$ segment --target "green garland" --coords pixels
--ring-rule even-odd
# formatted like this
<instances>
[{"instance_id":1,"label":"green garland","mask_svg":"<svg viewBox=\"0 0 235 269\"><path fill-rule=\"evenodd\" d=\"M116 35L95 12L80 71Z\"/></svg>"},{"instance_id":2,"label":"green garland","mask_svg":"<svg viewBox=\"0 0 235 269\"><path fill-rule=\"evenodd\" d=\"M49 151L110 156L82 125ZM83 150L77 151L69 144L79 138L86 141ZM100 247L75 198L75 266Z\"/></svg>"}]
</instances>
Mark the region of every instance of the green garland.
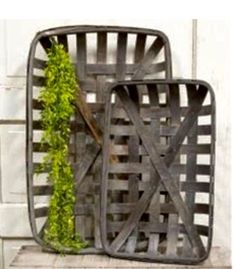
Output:
<instances>
[{"instance_id":1,"label":"green garland","mask_svg":"<svg viewBox=\"0 0 235 269\"><path fill-rule=\"evenodd\" d=\"M40 93L39 99L43 105L43 109L41 113L42 126L44 131L41 141L42 144L47 144L49 148L40 169L49 170L48 179L53 187L53 192L50 201L47 226L44 232L44 238L46 242L59 252L63 252L63 248L71 248L78 251L85 247L86 244L75 231L74 210L75 200L75 192L73 172L69 160L69 151L68 147L70 134L70 120L74 113L74 106L72 104L75 100L75 92L77 88L77 82L72 63L68 55L64 49L63 45L53 42L52 46L48 52L48 61L45 70L46 85Z\"/></svg>"}]
</instances>

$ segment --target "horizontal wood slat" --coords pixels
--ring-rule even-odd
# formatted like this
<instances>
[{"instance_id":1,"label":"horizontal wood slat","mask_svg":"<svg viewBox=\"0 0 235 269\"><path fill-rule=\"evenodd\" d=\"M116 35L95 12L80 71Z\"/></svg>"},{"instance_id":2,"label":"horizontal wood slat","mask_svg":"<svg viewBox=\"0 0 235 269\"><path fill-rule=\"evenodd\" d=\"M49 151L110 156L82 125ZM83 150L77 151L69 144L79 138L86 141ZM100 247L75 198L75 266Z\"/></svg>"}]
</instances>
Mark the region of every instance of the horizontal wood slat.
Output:
<instances>
[{"instance_id":1,"label":"horizontal wood slat","mask_svg":"<svg viewBox=\"0 0 235 269\"><path fill-rule=\"evenodd\" d=\"M114 174L119 174L117 173L124 174L132 173L136 174L143 173L148 173L150 169L150 164L142 163L118 163L116 164L111 164L109 167L109 173ZM186 165L182 164L173 164L170 169L170 170L172 173L173 174L185 174L186 172ZM209 175L210 173L210 165L196 165L196 173L202 175Z\"/></svg>"},{"instance_id":2,"label":"horizontal wood slat","mask_svg":"<svg viewBox=\"0 0 235 269\"><path fill-rule=\"evenodd\" d=\"M35 86L40 87L45 86L45 77L34 75L33 78L33 86Z\"/></svg>"},{"instance_id":3,"label":"horizontal wood slat","mask_svg":"<svg viewBox=\"0 0 235 269\"><path fill-rule=\"evenodd\" d=\"M34 210L35 218L47 217L46 216L48 215L48 207L40 207L42 208L37 208Z\"/></svg>"},{"instance_id":4,"label":"horizontal wood slat","mask_svg":"<svg viewBox=\"0 0 235 269\"><path fill-rule=\"evenodd\" d=\"M152 224L148 222L142 222L142 221L138 223L138 231L146 233L146 235L153 232L158 233L167 233L168 228L168 224L166 223ZM124 223L123 221L119 222L114 222L108 221L107 226L107 230L110 234L112 231L112 233L120 231ZM195 225L197 229L199 234L203 236L208 236L208 226L200 225ZM179 232L184 234L186 233L185 228L182 224L179 224Z\"/></svg>"},{"instance_id":5,"label":"horizontal wood slat","mask_svg":"<svg viewBox=\"0 0 235 269\"><path fill-rule=\"evenodd\" d=\"M210 184L206 182L180 182L179 184L179 188L181 192L202 192L209 193L210 189ZM108 189L113 190L127 191L128 189L128 184L127 180L118 180L110 179L108 182ZM143 191L150 186L151 186L151 184L148 180L147 182L139 181L138 183L138 187L140 191ZM164 186L162 184L160 187L160 191L164 191L166 190Z\"/></svg>"},{"instance_id":6,"label":"horizontal wood slat","mask_svg":"<svg viewBox=\"0 0 235 269\"><path fill-rule=\"evenodd\" d=\"M134 208L134 204L128 203L122 203L120 204L116 203L112 203L114 204L110 204L110 205L107 212L109 214L125 214L130 213L130 211ZM80 204L76 206L75 211L75 215L90 215L94 214L95 206L95 204L88 203L86 204ZM173 204L160 204L160 210L161 214L163 214L176 213L177 211L174 206ZM206 204L195 204L194 213L199 214L208 214L209 212L209 206ZM47 208L40 208L40 210L34 212L38 212L37 217L41 216L49 209ZM149 213L148 209L145 213Z\"/></svg>"},{"instance_id":7,"label":"horizontal wood slat","mask_svg":"<svg viewBox=\"0 0 235 269\"><path fill-rule=\"evenodd\" d=\"M39 69L44 69L45 68L47 63L46 62L45 60L42 60L38 58L34 58L33 65L34 68Z\"/></svg>"},{"instance_id":8,"label":"horizontal wood slat","mask_svg":"<svg viewBox=\"0 0 235 269\"><path fill-rule=\"evenodd\" d=\"M128 203L112 203L114 204L110 204L107 213L110 214L125 214L130 213L133 208L134 208L134 204ZM166 204L160 204L160 213L163 214L176 213L177 211L174 206L175 205L168 203L170 204L164 203ZM199 214L208 214L209 212L209 206L206 204L195 204L194 213ZM149 213L149 208L147 211L146 209L146 214ZM94 205L91 205L91 209L93 206ZM79 208L78 211L79 213Z\"/></svg>"},{"instance_id":9,"label":"horizontal wood slat","mask_svg":"<svg viewBox=\"0 0 235 269\"><path fill-rule=\"evenodd\" d=\"M144 103L142 103L138 106L140 106L140 115L144 118L148 119L149 122L150 119L148 118L153 117L170 117L170 111L168 107L162 106L160 104L160 109L155 109L148 104ZM89 107L93 113L97 112L98 113L104 113L104 107L105 103L96 101L97 102L92 103L88 103ZM128 117L124 109L122 108L114 107L112 111L112 116L113 118L128 119ZM213 108L209 105L206 106L203 106L199 113L199 116L203 116L210 115ZM42 105L37 99L33 99L33 109L37 110L41 110L42 109ZM180 112L182 116L185 116L188 110L188 107L181 107L180 110L182 112Z\"/></svg>"},{"instance_id":10,"label":"horizontal wood slat","mask_svg":"<svg viewBox=\"0 0 235 269\"><path fill-rule=\"evenodd\" d=\"M179 187L181 192L188 192L209 193L210 189L210 187L209 183L203 182L180 182ZM109 180L108 189L110 190L114 190L127 191L128 189L128 182L125 180ZM52 186L46 185L42 185L40 186L34 186L33 189L33 194L36 196L46 196L52 194L52 190L53 190ZM99 185L94 184L91 186L86 185L86 186L82 185L83 189L78 191L80 192L78 193L87 193L90 191L89 190L96 193L99 191ZM139 191L143 191L151 184L148 182L144 182L140 181L138 185ZM167 191L165 189L161 184L160 191L161 192ZM86 181L89 181L89 177L86 177Z\"/></svg>"},{"instance_id":11,"label":"horizontal wood slat","mask_svg":"<svg viewBox=\"0 0 235 269\"><path fill-rule=\"evenodd\" d=\"M136 135L136 131L134 126L126 125L111 125L110 134L110 135L123 136L131 136ZM160 129L156 129L154 130L159 131L161 137L162 136L173 136L177 133L178 127L172 127L162 126L161 124ZM200 125L202 126L198 126L198 135L210 135L211 133L211 126L205 125ZM150 132L151 127L147 125L147 128Z\"/></svg>"},{"instance_id":12,"label":"horizontal wood slat","mask_svg":"<svg viewBox=\"0 0 235 269\"><path fill-rule=\"evenodd\" d=\"M53 187L48 185L43 185L39 186L34 186L33 189L33 194L36 196L38 196L51 195L53 190Z\"/></svg>"},{"instance_id":13,"label":"horizontal wood slat","mask_svg":"<svg viewBox=\"0 0 235 269\"><path fill-rule=\"evenodd\" d=\"M182 145L180 152L181 154L185 154L189 152L200 154L210 154L211 150L211 144L201 144L193 145L185 144L187 145ZM113 145L110 152L114 155L128 155L128 146L126 145ZM161 154L163 155L167 148L167 145L158 144L158 148ZM139 146L139 155L147 155L147 153L143 146Z\"/></svg>"}]
</instances>

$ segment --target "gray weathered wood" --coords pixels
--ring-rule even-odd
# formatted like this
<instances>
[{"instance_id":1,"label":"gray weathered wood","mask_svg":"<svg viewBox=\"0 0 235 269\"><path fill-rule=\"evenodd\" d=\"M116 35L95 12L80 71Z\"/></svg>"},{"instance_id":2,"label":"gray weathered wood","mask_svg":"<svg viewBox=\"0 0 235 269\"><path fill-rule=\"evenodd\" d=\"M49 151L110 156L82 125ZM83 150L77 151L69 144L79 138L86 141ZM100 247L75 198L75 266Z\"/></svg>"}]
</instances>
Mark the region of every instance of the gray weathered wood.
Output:
<instances>
[{"instance_id":1,"label":"gray weathered wood","mask_svg":"<svg viewBox=\"0 0 235 269\"><path fill-rule=\"evenodd\" d=\"M153 110L155 109L159 109L159 97L156 85L150 84L152 85L148 85L148 90L149 100L151 107L152 113L152 117L150 125L151 127L151 131L152 135L156 138L156 142L160 144L160 118L155 115ZM149 215L150 221L150 222L155 224L156 226L159 224L160 220L160 191L157 191L153 196L149 206L150 216ZM151 253L153 256L158 250L158 249L160 241L160 234L158 233L151 233L149 236L148 253ZM152 166L151 165L150 176L150 185L152 181L153 182L158 175L155 171L154 167Z\"/></svg>"},{"instance_id":2,"label":"gray weathered wood","mask_svg":"<svg viewBox=\"0 0 235 269\"><path fill-rule=\"evenodd\" d=\"M191 182L195 182L196 180L197 169L196 168L197 158L197 154L192 152L187 152L187 162L186 177L186 181ZM186 192L186 196L185 200L191 210L191 217L193 221L194 216L193 211L195 200L195 193L193 192ZM190 131L188 137L188 143L193 144L197 144L197 129L198 125L197 124L197 120L196 120L194 125ZM192 103L192 99L193 95L196 91L196 85L189 85L187 86L187 90L188 104L191 105ZM187 237L184 237L183 248L184 255L191 255L191 251L189 246L189 242Z\"/></svg>"},{"instance_id":3,"label":"gray weathered wood","mask_svg":"<svg viewBox=\"0 0 235 269\"><path fill-rule=\"evenodd\" d=\"M65 51L68 52L68 42L67 35L65 34L61 34L63 35L58 35L58 43L63 44Z\"/></svg>"}]
</instances>

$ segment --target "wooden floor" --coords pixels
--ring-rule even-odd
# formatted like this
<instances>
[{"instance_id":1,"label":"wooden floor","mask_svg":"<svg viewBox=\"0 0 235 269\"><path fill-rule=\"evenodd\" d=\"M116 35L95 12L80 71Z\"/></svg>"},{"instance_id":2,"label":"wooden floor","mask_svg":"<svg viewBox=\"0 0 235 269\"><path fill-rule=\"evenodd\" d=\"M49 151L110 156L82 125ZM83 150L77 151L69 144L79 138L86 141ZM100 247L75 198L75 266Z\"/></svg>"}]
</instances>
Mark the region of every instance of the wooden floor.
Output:
<instances>
[{"instance_id":1,"label":"wooden floor","mask_svg":"<svg viewBox=\"0 0 235 269\"><path fill-rule=\"evenodd\" d=\"M155 268L157 269L172 268L170 269L179 268L183 269L196 268L202 268L210 269L214 268L225 269L231 268L230 263L230 257L221 251L221 249L216 247L211 250L211 254L209 258L203 263L199 265L195 266L190 266L170 265L164 264L148 263L111 258L105 255L71 255L63 256L42 252L40 247L36 246L23 246L11 264L10 268L27 268L25 269L42 268L46 269L53 268L76 268L83 269L90 268L88 269L97 268L103 269L105 268L114 269L118 268L127 269L132 268L151 269Z\"/></svg>"}]
</instances>

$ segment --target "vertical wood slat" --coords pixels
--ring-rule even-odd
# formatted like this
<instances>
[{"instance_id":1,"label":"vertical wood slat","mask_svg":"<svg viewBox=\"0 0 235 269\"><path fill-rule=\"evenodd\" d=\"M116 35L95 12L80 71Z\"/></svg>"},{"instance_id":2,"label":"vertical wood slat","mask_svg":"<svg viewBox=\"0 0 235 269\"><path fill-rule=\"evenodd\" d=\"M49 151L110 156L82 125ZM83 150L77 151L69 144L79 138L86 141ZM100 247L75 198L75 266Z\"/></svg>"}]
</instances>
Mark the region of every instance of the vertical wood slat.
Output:
<instances>
[{"instance_id":1,"label":"vertical wood slat","mask_svg":"<svg viewBox=\"0 0 235 269\"><path fill-rule=\"evenodd\" d=\"M149 206L149 213L150 223L156 225L156 228L160 221L160 192L158 188L157 190L153 196ZM159 98L158 91L156 85L151 84L149 85L148 86L148 92L149 100L152 112L153 112L153 109L159 108ZM151 124L150 122L151 130L152 134L155 138L156 143L160 143L160 117L156 117L155 115L151 119ZM150 233L149 237L148 248L148 253L152 254L156 254L158 249L159 241L159 233ZM151 167L150 174L150 181L153 182L157 176L158 180L160 180L160 179L152 165Z\"/></svg>"},{"instance_id":2,"label":"vertical wood slat","mask_svg":"<svg viewBox=\"0 0 235 269\"><path fill-rule=\"evenodd\" d=\"M139 141L140 143L138 136L131 136L128 141L129 157L129 161L132 162L138 162L139 160L138 154ZM128 196L128 198L130 202L134 202L138 201L138 178L135 176L130 175L128 179L129 198ZM135 49L134 62L137 63L143 58L144 54L146 35L142 35L138 34L136 40L136 45ZM129 237L127 243L126 247L126 251L130 253L133 253L137 243L138 232L138 228L135 228ZM136 97L136 101L139 102L138 97L136 91L136 87L133 89L132 90L129 86L129 94L133 90L134 94L135 92Z\"/></svg>"},{"instance_id":3,"label":"vertical wood slat","mask_svg":"<svg viewBox=\"0 0 235 269\"><path fill-rule=\"evenodd\" d=\"M99 32L97 35L97 63L103 63L105 64L107 60L107 33L105 32ZM97 101L101 101L100 102L104 101L105 95L105 88L106 76L104 75L100 75L96 77L97 91Z\"/></svg>"},{"instance_id":4,"label":"vertical wood slat","mask_svg":"<svg viewBox=\"0 0 235 269\"><path fill-rule=\"evenodd\" d=\"M52 44L51 41L49 37L45 36L46 37L42 37L39 41L45 51L47 52L47 50L51 48Z\"/></svg>"},{"instance_id":5,"label":"vertical wood slat","mask_svg":"<svg viewBox=\"0 0 235 269\"><path fill-rule=\"evenodd\" d=\"M61 35L58 35L58 43L59 43L63 44L65 51L68 52L68 42L67 35L65 34Z\"/></svg>"},{"instance_id":6,"label":"vertical wood slat","mask_svg":"<svg viewBox=\"0 0 235 269\"><path fill-rule=\"evenodd\" d=\"M191 182L195 182L196 180L196 169L197 157L197 153L193 152L188 152L187 155L186 179L186 181ZM191 145L196 145L197 143L197 128L198 120L196 120L194 125L190 131L188 137L187 136L188 141L187 143ZM191 209L192 215L191 213L192 222L193 220L193 214L195 199L195 193L193 192L186 192L185 196L185 200L188 205L189 209ZM187 236L184 236L183 245L183 255L187 256L191 256L192 255L189 241ZM196 91L196 85L187 85L187 89L188 105L190 106L192 103L192 98Z\"/></svg>"},{"instance_id":7,"label":"vertical wood slat","mask_svg":"<svg viewBox=\"0 0 235 269\"><path fill-rule=\"evenodd\" d=\"M134 62L137 63L138 63L143 59L145 51L146 37L146 35L144 34L138 34L136 40L135 54L134 58Z\"/></svg>"},{"instance_id":8,"label":"vertical wood slat","mask_svg":"<svg viewBox=\"0 0 235 269\"><path fill-rule=\"evenodd\" d=\"M137 135L135 136L130 136L128 139L128 153L129 151L128 160L129 162L134 163L134 162L139 163L139 145L140 141L138 136ZM134 203L138 201L139 195L138 185L139 178L135 175L129 175L128 180L128 189L129 193L128 196L128 200L130 203ZM126 250L129 253L134 253L136 247L138 234L138 228L135 228L129 237L127 241ZM134 101L136 105L138 110L139 110L139 94L135 85L128 87L129 93L130 98Z\"/></svg>"},{"instance_id":9,"label":"vertical wood slat","mask_svg":"<svg viewBox=\"0 0 235 269\"><path fill-rule=\"evenodd\" d=\"M167 245L167 249L166 251L168 256L176 256L177 254L177 246L178 240L179 226L178 224L179 218L178 214L169 214L168 221L168 228ZM181 118L180 111L180 98L179 85L173 84L169 86L169 92L168 90L169 98L169 106L171 114L171 118L170 123L172 125L180 125ZM180 185L179 184L179 175L174 175L174 179L176 182L176 186ZM174 164L175 163L180 163L180 156L176 156Z\"/></svg>"},{"instance_id":10,"label":"vertical wood slat","mask_svg":"<svg viewBox=\"0 0 235 269\"><path fill-rule=\"evenodd\" d=\"M97 63L106 63L107 55L107 33L105 32L98 32L97 35Z\"/></svg>"},{"instance_id":11,"label":"vertical wood slat","mask_svg":"<svg viewBox=\"0 0 235 269\"><path fill-rule=\"evenodd\" d=\"M118 34L117 45L117 55L116 72L116 79L119 80L123 80L125 79L126 67L126 62L127 44L127 33L120 33Z\"/></svg>"},{"instance_id":12,"label":"vertical wood slat","mask_svg":"<svg viewBox=\"0 0 235 269\"><path fill-rule=\"evenodd\" d=\"M169 85L162 85L158 85L159 89L162 86L163 86L164 89L162 89L164 94L165 94L165 104L166 108L170 111L169 104ZM164 144L168 146L170 144L170 140L169 137L165 136L160 138L160 143ZM162 196L163 199L165 203L169 203L170 198L168 193L166 191ZM168 223L168 220L169 214L163 214L163 221L164 223ZM166 126L169 120L167 117L164 119L164 123ZM166 239L165 237L164 239Z\"/></svg>"},{"instance_id":13,"label":"vertical wood slat","mask_svg":"<svg viewBox=\"0 0 235 269\"><path fill-rule=\"evenodd\" d=\"M123 32L119 32L117 36L117 40L116 59L116 78L115 76L116 81L123 80L125 79L126 67L126 63L127 43L127 33ZM121 137L115 137L114 142L116 144L121 143L125 143L125 138ZM122 198L120 194L115 193L113 196L115 200L122 200ZM120 102L118 98L115 102L115 106L117 107L121 107ZM124 123L124 119L118 119L118 121L116 123L118 122L119 124ZM115 217L114 215L115 220L117 221L119 217L117 214Z\"/></svg>"},{"instance_id":14,"label":"vertical wood slat","mask_svg":"<svg viewBox=\"0 0 235 269\"><path fill-rule=\"evenodd\" d=\"M84 81L86 78L86 67L87 57L86 38L86 34L84 33L80 33L76 35L77 55L77 59L76 68L77 76L79 81ZM75 136L76 138L76 149L77 161L80 163L85 153L86 147L86 138L85 129L86 127L83 119L80 113L76 113L76 120L78 124L79 124L81 129L77 132ZM76 217L76 229L79 233L84 240L85 238L86 216L82 215ZM86 202L86 198L84 194L80 194L78 190L77 195L76 205L81 204L85 204ZM84 100L86 100L85 91L84 91L79 94L83 94Z\"/></svg>"},{"instance_id":15,"label":"vertical wood slat","mask_svg":"<svg viewBox=\"0 0 235 269\"><path fill-rule=\"evenodd\" d=\"M94 244L95 248L100 249L102 249L101 235L100 232L100 209L101 211L100 202L100 197L99 193L95 192L94 195L94 209L95 209L93 218L94 220L94 224L93 222L94 228ZM93 181L95 185L100 185L101 183L101 170L100 168L102 164L102 159L100 154L93 165Z\"/></svg>"},{"instance_id":16,"label":"vertical wood slat","mask_svg":"<svg viewBox=\"0 0 235 269\"><path fill-rule=\"evenodd\" d=\"M79 132L75 133L75 138L76 142L75 147L75 153L76 151L75 157L77 162L80 163L86 150L86 135L84 131L85 127L85 125L81 115L77 114L76 115L76 120L79 125L80 123L81 128ZM81 238L85 239L85 237L86 217L82 215L77 215L76 218L75 222L76 224L76 231L80 234ZM76 200L76 204L75 208L78 204L85 204L86 201L85 200L86 198L84 194L81 193L80 194L78 190L76 194L77 195ZM75 175L77 172L78 171L75 171Z\"/></svg>"},{"instance_id":17,"label":"vertical wood slat","mask_svg":"<svg viewBox=\"0 0 235 269\"><path fill-rule=\"evenodd\" d=\"M139 140L138 136L131 136L128 141L129 157L129 161L132 162L139 162L138 151ZM138 178L135 176L130 175L128 179L129 199L130 202L134 202L138 201ZM144 54L146 35L137 35L135 53L134 58L134 62L137 63L143 58ZM134 252L137 242L138 231L138 227L136 227L132 232L129 237L127 241L126 250L127 252L132 253ZM129 88L129 93L134 92L136 96L136 100L138 104L139 101L136 94L136 88L132 90L130 86Z\"/></svg>"},{"instance_id":18,"label":"vertical wood slat","mask_svg":"<svg viewBox=\"0 0 235 269\"><path fill-rule=\"evenodd\" d=\"M97 192L94 195L94 205L95 209L94 216L94 244L96 248L101 249L102 247L101 237L100 230L100 209L101 211L100 204L100 196ZM105 63L107 58L107 33L105 32L101 32L97 34L97 63ZM104 102L105 92L104 94L105 84L105 76L100 75L102 76L96 76L96 102ZM100 169L102 161L101 162L101 157L100 155L93 166L93 171L94 175L93 178L94 184L96 184L100 185L101 183L101 169ZM97 112L96 117L97 122L102 130L104 123L104 117L103 113L98 113Z\"/></svg>"},{"instance_id":19,"label":"vertical wood slat","mask_svg":"<svg viewBox=\"0 0 235 269\"><path fill-rule=\"evenodd\" d=\"M86 76L86 72L87 56L86 38L86 34L84 33L78 33L76 37L78 38L76 39L77 45L77 76L80 81L81 81L85 80Z\"/></svg>"}]
</instances>

